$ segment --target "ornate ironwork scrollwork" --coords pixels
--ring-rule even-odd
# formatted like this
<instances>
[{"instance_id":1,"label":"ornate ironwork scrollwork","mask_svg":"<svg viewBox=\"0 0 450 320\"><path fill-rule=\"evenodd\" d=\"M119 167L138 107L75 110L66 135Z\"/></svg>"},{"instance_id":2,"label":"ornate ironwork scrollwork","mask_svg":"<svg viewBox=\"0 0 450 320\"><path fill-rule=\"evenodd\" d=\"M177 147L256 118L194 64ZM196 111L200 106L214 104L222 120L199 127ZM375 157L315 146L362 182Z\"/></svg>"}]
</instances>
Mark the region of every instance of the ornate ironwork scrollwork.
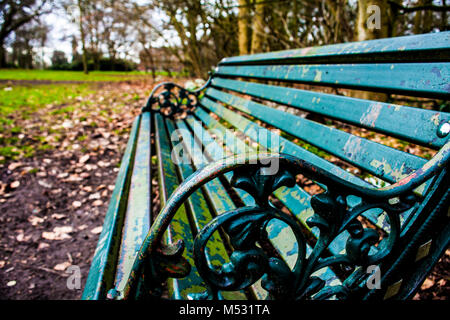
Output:
<instances>
[{"instance_id":1,"label":"ornate ironwork scrollwork","mask_svg":"<svg viewBox=\"0 0 450 320\"><path fill-rule=\"evenodd\" d=\"M158 112L167 117L173 117L191 113L197 105L199 96L204 89L209 85L211 78L201 87L195 90L188 90L174 83L166 82L160 84L154 87L147 101L146 106L141 110L144 112ZM155 94L159 91L162 91L158 94Z\"/></svg>"},{"instance_id":2,"label":"ornate ironwork scrollwork","mask_svg":"<svg viewBox=\"0 0 450 320\"><path fill-rule=\"evenodd\" d=\"M448 143L425 166L393 185L382 188L377 188L354 184L301 159L285 154L256 154L248 157L236 156L211 164L196 172L183 182L172 195L153 224L140 250L124 293L124 298L135 298L138 292L137 277L144 277L149 287L157 288L169 276L184 277L189 271L181 254L183 250L182 241L178 245L174 255L160 250L161 239L176 211L194 191L211 180L228 172L233 171L232 185L249 193L255 200L256 206L239 208L219 215L210 221L195 237L193 254L196 267L211 291L196 296L196 298L218 298L220 291L245 289L261 279L263 288L269 292L269 298L280 299L306 299L349 298L363 286L369 275L362 271L365 266L379 264L390 255L397 244L400 234L400 214L417 205L421 201L414 195L413 190L446 167L450 156L450 143ZM279 210L269 203L269 195L282 186L293 187L296 174L301 174L327 187L326 191L311 197L311 205L314 213L307 221L309 228L319 228L319 235L311 251L307 253L307 240L298 221L294 217ZM297 257L292 267L279 257L265 251L260 244L266 239L266 227L273 219L283 221L293 232L297 246ZM220 228L226 233L234 250L229 261L216 270L208 265L205 255L208 239ZM375 208L383 210L388 218L390 230L387 236L383 237L375 230L362 224L358 219L363 213ZM351 272L341 284L330 286L316 274L321 268L347 266ZM332 256L326 250L336 237L345 232L349 233L345 245L345 252ZM264 164L276 159L279 163L279 170L273 175L264 174ZM349 196L357 197L361 200L357 205L349 206ZM167 270L178 270L173 274ZM159 291L147 289L153 293Z\"/></svg>"}]
</instances>

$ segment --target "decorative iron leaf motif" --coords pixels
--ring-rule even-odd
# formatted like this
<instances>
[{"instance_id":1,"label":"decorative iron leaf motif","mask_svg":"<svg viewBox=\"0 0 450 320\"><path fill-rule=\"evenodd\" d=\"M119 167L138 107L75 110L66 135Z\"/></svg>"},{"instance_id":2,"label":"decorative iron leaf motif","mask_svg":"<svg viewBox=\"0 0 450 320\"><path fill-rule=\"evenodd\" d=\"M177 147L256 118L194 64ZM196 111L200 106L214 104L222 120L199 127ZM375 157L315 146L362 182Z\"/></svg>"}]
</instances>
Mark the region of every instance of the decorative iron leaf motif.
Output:
<instances>
[{"instance_id":1,"label":"decorative iron leaf motif","mask_svg":"<svg viewBox=\"0 0 450 320\"><path fill-rule=\"evenodd\" d=\"M264 226L267 221L267 217L264 213L260 213L249 216L242 217L231 221L223 225L225 232L229 235L231 244L235 249L240 250L248 250L254 248L256 243L260 237L260 235L264 228Z\"/></svg>"},{"instance_id":2,"label":"decorative iron leaf motif","mask_svg":"<svg viewBox=\"0 0 450 320\"><path fill-rule=\"evenodd\" d=\"M295 178L291 172L285 168L281 168L274 174L265 174L264 167L251 166L249 167L245 167L239 168L233 171L233 176L231 182L232 186L246 191L253 197L258 205L263 206L268 206L269 202L268 198L274 191L283 186L292 187L295 185Z\"/></svg>"}]
</instances>

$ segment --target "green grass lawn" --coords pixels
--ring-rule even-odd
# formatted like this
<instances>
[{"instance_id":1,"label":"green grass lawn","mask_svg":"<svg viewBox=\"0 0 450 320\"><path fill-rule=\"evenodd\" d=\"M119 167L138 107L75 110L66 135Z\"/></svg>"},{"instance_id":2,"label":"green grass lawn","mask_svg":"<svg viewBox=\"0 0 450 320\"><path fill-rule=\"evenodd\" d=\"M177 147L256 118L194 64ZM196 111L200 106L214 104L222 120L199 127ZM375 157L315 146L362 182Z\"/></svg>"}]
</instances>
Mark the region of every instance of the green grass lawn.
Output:
<instances>
[{"instance_id":1,"label":"green grass lawn","mask_svg":"<svg viewBox=\"0 0 450 320\"><path fill-rule=\"evenodd\" d=\"M0 80L33 80L56 81L78 81L97 82L105 81L109 82L114 81L119 81L136 80L151 77L151 74L139 71L126 72L110 71L92 71L87 75L80 71L67 71L45 70L34 70L12 69L0 69ZM158 72L157 75L167 75L163 72Z\"/></svg>"},{"instance_id":2,"label":"green grass lawn","mask_svg":"<svg viewBox=\"0 0 450 320\"><path fill-rule=\"evenodd\" d=\"M53 106L57 106L63 104L68 104L68 109L72 103L94 91L86 84L74 84L68 85L53 84L49 85L19 86L8 87L0 84L0 164L9 159L13 160L19 157L26 157L34 155L36 150L48 148L44 137L34 134L26 139L21 139L21 134L27 134L30 128L24 127L23 123L29 123L34 113L40 109L45 108L51 110ZM44 129L52 126L51 120L47 123L41 123Z\"/></svg>"},{"instance_id":3,"label":"green grass lawn","mask_svg":"<svg viewBox=\"0 0 450 320\"><path fill-rule=\"evenodd\" d=\"M91 92L86 84L79 84L67 86L65 85L55 85L51 85L23 86L15 86L11 87L5 86L0 86L0 115L1 119L13 113L29 114L36 111L39 108L48 104L60 104L65 103L74 99L78 96Z\"/></svg>"}]
</instances>

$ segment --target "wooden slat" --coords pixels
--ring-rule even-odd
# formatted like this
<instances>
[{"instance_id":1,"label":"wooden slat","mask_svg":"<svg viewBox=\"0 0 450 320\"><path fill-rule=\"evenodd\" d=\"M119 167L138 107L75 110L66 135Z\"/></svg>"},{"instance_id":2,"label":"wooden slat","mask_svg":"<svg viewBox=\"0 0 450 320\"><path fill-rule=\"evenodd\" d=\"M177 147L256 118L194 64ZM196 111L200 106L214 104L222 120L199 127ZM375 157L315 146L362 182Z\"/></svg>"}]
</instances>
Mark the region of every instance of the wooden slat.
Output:
<instances>
[{"instance_id":1,"label":"wooden slat","mask_svg":"<svg viewBox=\"0 0 450 320\"><path fill-rule=\"evenodd\" d=\"M329 63L333 60L333 63L377 62L432 61L449 61L450 32L443 32L420 35L415 35L373 40L304 48L300 49L286 50L273 52L224 58L220 63L221 65L232 64L253 64L286 63Z\"/></svg>"},{"instance_id":2,"label":"wooden slat","mask_svg":"<svg viewBox=\"0 0 450 320\"><path fill-rule=\"evenodd\" d=\"M409 63L365 64L347 64L335 65L331 64L321 65L279 65L257 66L220 66L214 75L221 76L242 77L249 78L284 81L356 89L417 96L447 99L450 97L450 63Z\"/></svg>"},{"instance_id":3,"label":"wooden slat","mask_svg":"<svg viewBox=\"0 0 450 320\"><path fill-rule=\"evenodd\" d=\"M391 183L400 180L422 166L427 160L369 140L355 136L343 131L314 122L298 116L229 94L225 92L211 88L207 90L206 95L237 108L237 109L278 128L329 153L334 155ZM208 104L208 99L204 101Z\"/></svg>"},{"instance_id":4,"label":"wooden slat","mask_svg":"<svg viewBox=\"0 0 450 320\"><path fill-rule=\"evenodd\" d=\"M277 86L219 78L215 78L211 81L213 86L264 99L328 117L393 136L408 141L437 149L444 145L446 138L441 138L436 134L440 124L450 121L450 113L429 110L373 101L317 92Z\"/></svg>"},{"instance_id":5,"label":"wooden slat","mask_svg":"<svg viewBox=\"0 0 450 320\"><path fill-rule=\"evenodd\" d=\"M183 239L185 244L185 249L182 256L187 259L191 267L191 272L187 277L180 279L168 279L169 298L173 299L187 299L187 292L196 293L204 292L207 289L197 271L195 265L192 254L193 250L193 236L189 222L185 205L182 205L173 218L165 234L164 241L169 244L174 244L178 239ZM160 191L160 196L161 208L165 205L168 199L178 186L179 182L175 165L172 161L171 154L170 139L167 134L162 116L158 113L155 117L156 145L158 160Z\"/></svg>"},{"instance_id":6,"label":"wooden slat","mask_svg":"<svg viewBox=\"0 0 450 320\"><path fill-rule=\"evenodd\" d=\"M151 170L150 166L151 162L151 149L150 142L151 122L149 113L144 113L141 117L140 129L138 137L130 186L127 209L124 224L122 231L122 239L116 273L115 288L122 292L124 288L136 256L150 228L151 212Z\"/></svg>"},{"instance_id":7,"label":"wooden slat","mask_svg":"<svg viewBox=\"0 0 450 320\"><path fill-rule=\"evenodd\" d=\"M120 244L120 236L126 208L128 192L132 168L132 161L139 127L140 115L133 123L129 138L121 163L116 182L105 218L102 231L99 238L83 293L82 300L92 300L105 299L108 290L113 288L115 269L115 265Z\"/></svg>"}]
</instances>

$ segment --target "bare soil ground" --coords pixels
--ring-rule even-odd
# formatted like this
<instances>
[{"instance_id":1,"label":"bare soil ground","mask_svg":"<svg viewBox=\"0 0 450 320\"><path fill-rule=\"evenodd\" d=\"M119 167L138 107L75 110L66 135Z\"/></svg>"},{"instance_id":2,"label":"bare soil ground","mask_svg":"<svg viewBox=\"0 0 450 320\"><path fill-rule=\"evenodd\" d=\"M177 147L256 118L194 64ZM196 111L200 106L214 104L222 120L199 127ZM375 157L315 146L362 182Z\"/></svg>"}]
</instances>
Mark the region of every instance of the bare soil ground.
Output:
<instances>
[{"instance_id":1,"label":"bare soil ground","mask_svg":"<svg viewBox=\"0 0 450 320\"><path fill-rule=\"evenodd\" d=\"M74 112L69 115L54 115L51 119L52 125L62 125L58 138L53 141L55 148L37 153L34 157L4 163L0 168L0 299L80 299L86 279L115 181L121 157L125 147L133 119L140 111L151 88L151 83L116 83L99 86L96 93L80 100ZM433 299L447 299L450 295L450 253L449 249L424 283L414 299L426 300ZM21 125L28 129L26 135L38 134L44 120L48 122L47 114L64 106L52 106L42 109ZM81 289L67 289L68 266L79 266L81 273Z\"/></svg>"}]
</instances>

